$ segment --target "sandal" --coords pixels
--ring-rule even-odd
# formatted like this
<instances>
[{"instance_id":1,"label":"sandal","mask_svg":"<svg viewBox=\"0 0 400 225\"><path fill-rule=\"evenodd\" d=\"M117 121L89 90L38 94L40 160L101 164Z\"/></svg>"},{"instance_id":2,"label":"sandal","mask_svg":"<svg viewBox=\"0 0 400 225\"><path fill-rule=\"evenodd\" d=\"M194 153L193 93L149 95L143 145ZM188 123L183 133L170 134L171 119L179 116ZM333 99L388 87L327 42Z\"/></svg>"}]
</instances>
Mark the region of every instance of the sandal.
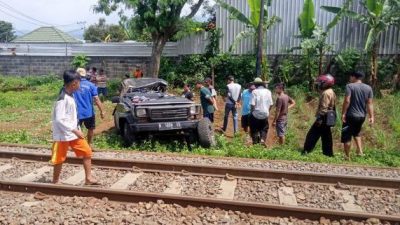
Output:
<instances>
[{"instance_id":1,"label":"sandal","mask_svg":"<svg viewBox=\"0 0 400 225\"><path fill-rule=\"evenodd\" d=\"M100 182L96 181L92 182L85 182L85 184L83 185L88 186L98 186L102 185Z\"/></svg>"}]
</instances>

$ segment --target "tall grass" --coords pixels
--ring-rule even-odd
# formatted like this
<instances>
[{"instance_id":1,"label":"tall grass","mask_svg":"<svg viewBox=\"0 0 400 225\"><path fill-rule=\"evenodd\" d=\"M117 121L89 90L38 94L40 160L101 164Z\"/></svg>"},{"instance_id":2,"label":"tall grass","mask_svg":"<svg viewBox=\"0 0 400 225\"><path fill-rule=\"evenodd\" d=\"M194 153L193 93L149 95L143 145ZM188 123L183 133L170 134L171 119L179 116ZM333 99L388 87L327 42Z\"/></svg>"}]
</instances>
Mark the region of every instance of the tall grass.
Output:
<instances>
[{"instance_id":1,"label":"tall grass","mask_svg":"<svg viewBox=\"0 0 400 225\"><path fill-rule=\"evenodd\" d=\"M194 144L190 149L181 139L169 140L154 139L145 141L129 148L125 148L121 137L111 130L95 137L94 144L97 149L133 150L160 152L174 152L182 154L193 154L223 156L230 156L261 159L296 160L310 162L337 163L344 163L339 141L341 126L340 121L333 130L335 142L335 157L329 158L322 155L319 143L314 152L306 156L301 155L301 150L306 133L315 119L315 113L317 105L317 93L309 94L305 88L293 86L288 89L289 95L296 100L297 105L289 114L288 132L286 137L287 143L283 146L275 146L268 149L260 145L254 146L248 146L240 135L231 139L217 134L217 146L211 149L205 149ZM44 144L49 145L51 141L50 116L53 104L62 85L62 80L54 76L32 77L0 77L0 142L36 144ZM370 165L400 167L400 152L399 148L400 132L400 94L386 96L380 99L376 99L376 124L371 127L364 125L365 143L365 157L360 158L354 157L352 161L346 163ZM117 94L120 80L116 79L109 82L111 96ZM107 101L106 105L112 112L112 104ZM339 93L339 103L343 99L342 94ZM269 132L275 132L275 128L271 127Z\"/></svg>"}]
</instances>

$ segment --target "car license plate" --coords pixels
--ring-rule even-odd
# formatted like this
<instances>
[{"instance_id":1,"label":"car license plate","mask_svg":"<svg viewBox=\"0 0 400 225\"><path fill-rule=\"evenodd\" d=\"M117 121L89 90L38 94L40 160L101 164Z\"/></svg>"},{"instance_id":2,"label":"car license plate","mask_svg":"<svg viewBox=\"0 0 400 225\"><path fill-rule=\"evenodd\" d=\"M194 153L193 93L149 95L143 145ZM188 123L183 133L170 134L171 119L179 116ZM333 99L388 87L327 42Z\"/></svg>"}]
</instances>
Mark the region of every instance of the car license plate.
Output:
<instances>
[{"instance_id":1,"label":"car license plate","mask_svg":"<svg viewBox=\"0 0 400 225\"><path fill-rule=\"evenodd\" d=\"M170 130L181 129L181 123L179 122L168 122L166 123L159 123L159 130L161 131L166 130Z\"/></svg>"}]
</instances>

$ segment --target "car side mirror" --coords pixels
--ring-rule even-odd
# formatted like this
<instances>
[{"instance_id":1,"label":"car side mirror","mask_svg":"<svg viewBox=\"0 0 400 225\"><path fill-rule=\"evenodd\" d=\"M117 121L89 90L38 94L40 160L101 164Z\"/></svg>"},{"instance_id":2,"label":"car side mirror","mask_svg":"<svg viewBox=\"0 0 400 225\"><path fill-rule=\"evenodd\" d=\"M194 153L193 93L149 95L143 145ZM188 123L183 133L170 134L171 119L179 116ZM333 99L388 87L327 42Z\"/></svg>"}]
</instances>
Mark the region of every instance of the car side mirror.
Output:
<instances>
[{"instance_id":1,"label":"car side mirror","mask_svg":"<svg viewBox=\"0 0 400 225\"><path fill-rule=\"evenodd\" d=\"M112 103L116 103L116 104L120 103L120 97L119 96L115 96L113 97L112 97L111 101Z\"/></svg>"}]
</instances>

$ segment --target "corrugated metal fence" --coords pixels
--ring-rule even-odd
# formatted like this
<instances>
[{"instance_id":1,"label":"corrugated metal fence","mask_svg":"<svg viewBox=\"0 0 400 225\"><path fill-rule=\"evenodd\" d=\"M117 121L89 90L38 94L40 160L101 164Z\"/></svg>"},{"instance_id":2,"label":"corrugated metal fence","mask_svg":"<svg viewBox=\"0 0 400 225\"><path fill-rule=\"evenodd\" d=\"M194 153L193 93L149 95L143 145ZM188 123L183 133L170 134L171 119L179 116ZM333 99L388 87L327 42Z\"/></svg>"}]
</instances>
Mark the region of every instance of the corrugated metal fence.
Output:
<instances>
[{"instance_id":1,"label":"corrugated metal fence","mask_svg":"<svg viewBox=\"0 0 400 225\"><path fill-rule=\"evenodd\" d=\"M151 43L98 43L76 44L16 44L10 43L6 44L0 43L0 55L56 56L72 56L83 53L89 56L108 56L147 57L151 55L152 46ZM294 36L299 34L297 19L302 9L304 0L274 0L272 5L269 9L269 14L279 16L283 20L267 32L267 55L276 55L285 54L286 50L299 45L300 40ZM355 21L345 18L331 31L328 39L328 43L333 45L333 50L338 51L344 48L351 47L363 49L367 31L367 27ZM199 54L203 53L208 42L206 33L202 33L185 38L178 42L171 42L167 43L163 52L164 56L175 57L182 55ZM246 29L245 25L235 20L230 19L226 10L219 8L217 10L217 26L222 28L223 36L221 40L221 48L223 52L227 52L234 40L237 34ZM398 29L392 27L381 36L380 47L380 54L396 54L399 50L398 44L400 41L400 33ZM345 0L315 0L315 8L317 21L320 26L325 27L333 19L334 15L319 8L324 5L335 6L341 6ZM254 45L252 39L248 39L241 42L236 49L235 54L245 54L254 50ZM248 16L250 11L246 0L225 0L226 2L239 9ZM356 0L352 7L354 11L361 12L365 9Z\"/></svg>"},{"instance_id":2,"label":"corrugated metal fence","mask_svg":"<svg viewBox=\"0 0 400 225\"><path fill-rule=\"evenodd\" d=\"M29 44L7 43L0 43L0 55L38 56L73 56L79 54L84 54L90 56L111 56L144 57L150 57L152 50L152 43L138 43L96 43L74 44L49 44L45 43L41 44ZM171 42L167 43L164 49L163 56L176 57L181 55L196 54L200 54L204 52L205 47L207 44L207 34L203 33L190 36L178 42Z\"/></svg>"},{"instance_id":3,"label":"corrugated metal fence","mask_svg":"<svg viewBox=\"0 0 400 225\"><path fill-rule=\"evenodd\" d=\"M294 36L299 34L298 24L297 20L302 9L304 0L273 0L272 5L269 9L269 16L276 15L283 20L267 32L267 54L270 55L284 54L286 50L299 45L300 40ZM328 38L328 43L333 45L333 50L337 51L344 48L351 47L363 49L366 37L367 27L355 21L345 18L332 30ZM227 11L222 8L217 8L217 26L223 29L223 37L221 43L222 51L227 51L233 42L237 34L247 28L239 21L230 19ZM396 54L398 51L397 43L399 43L399 30L392 26L388 31L381 36L380 47L380 54ZM334 15L319 8L324 5L333 6L341 6L345 0L314 0L317 22L320 26L325 27L333 19ZM246 39L239 44L236 48L235 54L245 54L253 51L254 45L252 39ZM224 0L229 4L241 10L245 15L249 15L250 11L246 0ZM356 0L352 7L354 11L363 12L363 6Z\"/></svg>"}]
</instances>

